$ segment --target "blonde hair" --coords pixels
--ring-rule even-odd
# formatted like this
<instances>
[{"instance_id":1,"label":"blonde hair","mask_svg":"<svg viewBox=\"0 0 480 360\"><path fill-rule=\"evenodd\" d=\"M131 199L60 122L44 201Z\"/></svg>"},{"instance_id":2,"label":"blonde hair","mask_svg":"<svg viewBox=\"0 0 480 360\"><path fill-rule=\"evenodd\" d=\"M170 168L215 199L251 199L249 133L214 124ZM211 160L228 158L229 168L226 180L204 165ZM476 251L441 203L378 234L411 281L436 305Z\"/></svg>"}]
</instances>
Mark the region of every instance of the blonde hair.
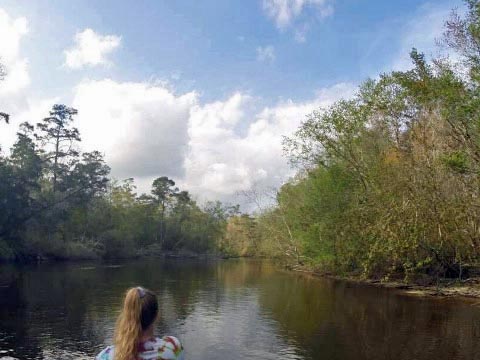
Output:
<instances>
[{"instance_id":1,"label":"blonde hair","mask_svg":"<svg viewBox=\"0 0 480 360\"><path fill-rule=\"evenodd\" d=\"M122 310L118 318L115 330L114 341L115 348L114 355L114 360L133 360L137 357L138 351L138 345L144 331L148 329L156 319L158 314L158 304L157 299L154 293L140 287L135 287L127 290L124 301Z\"/></svg>"}]
</instances>

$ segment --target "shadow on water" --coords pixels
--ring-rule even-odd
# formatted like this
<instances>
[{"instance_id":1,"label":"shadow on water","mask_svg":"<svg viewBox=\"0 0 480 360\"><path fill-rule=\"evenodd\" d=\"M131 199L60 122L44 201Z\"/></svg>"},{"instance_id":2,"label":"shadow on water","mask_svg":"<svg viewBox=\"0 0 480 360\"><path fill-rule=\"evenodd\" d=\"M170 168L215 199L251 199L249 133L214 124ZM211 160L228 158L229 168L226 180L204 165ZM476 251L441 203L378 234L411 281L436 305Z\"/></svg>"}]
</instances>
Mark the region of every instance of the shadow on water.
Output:
<instances>
[{"instance_id":1,"label":"shadow on water","mask_svg":"<svg viewBox=\"0 0 480 360\"><path fill-rule=\"evenodd\" d=\"M222 261L176 260L152 260L110 264L48 264L37 266L2 265L0 273L0 356L9 356L21 359L67 359L90 358L111 341L115 319L118 314L124 289L140 284L159 293L161 314L158 332L178 335L185 344L190 359L361 359L450 359L478 359L480 355L480 307L462 301L413 298L392 291L277 271L271 264L265 262L236 260Z\"/></svg>"}]
</instances>

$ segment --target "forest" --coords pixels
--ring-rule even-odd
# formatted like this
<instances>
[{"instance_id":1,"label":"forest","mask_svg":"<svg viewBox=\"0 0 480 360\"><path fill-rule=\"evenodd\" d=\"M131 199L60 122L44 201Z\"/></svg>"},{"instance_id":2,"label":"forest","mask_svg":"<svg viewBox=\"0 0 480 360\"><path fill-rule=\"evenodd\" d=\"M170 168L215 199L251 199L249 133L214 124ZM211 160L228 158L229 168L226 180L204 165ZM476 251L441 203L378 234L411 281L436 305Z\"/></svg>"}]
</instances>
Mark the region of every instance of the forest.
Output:
<instances>
[{"instance_id":1,"label":"forest","mask_svg":"<svg viewBox=\"0 0 480 360\"><path fill-rule=\"evenodd\" d=\"M48 116L36 124L22 123L17 134L17 139L8 156L0 156L0 196L2 210L0 214L0 258L8 260L120 258L162 253L170 251L184 250L197 253L211 252L216 248L218 240L224 233L227 218L239 212L237 206L223 206L220 202L208 202L201 207L194 201L188 191L180 191L173 180L163 176L153 180L150 194L137 195L133 179L118 181L109 178L110 170L99 151L79 152L80 134L73 121L78 110L59 104L53 106ZM3 114L4 121L8 123L9 115Z\"/></svg>"},{"instance_id":2,"label":"forest","mask_svg":"<svg viewBox=\"0 0 480 360\"><path fill-rule=\"evenodd\" d=\"M478 273L480 258L480 1L468 0L466 13L461 15L455 12L446 20L444 37L437 42L445 55L431 60L417 49L411 50L412 70L384 73L362 83L355 96L309 114L295 133L284 138L285 155L298 172L275 193L273 205L251 214L241 214L238 206L227 206L218 202L196 203L188 192L179 190L172 179L160 177L153 182L150 194L137 195L133 179L115 181L109 178L109 168L99 152L79 153L80 134L73 124L77 110L63 105L55 105L47 118L34 125L26 122L20 126L17 140L9 154L0 157L0 256L5 259L41 257L66 258L124 257L183 250L202 253L211 252L232 256L256 256L280 259L292 265L332 274L352 274L372 278L463 278ZM8 123L8 114L1 114Z\"/></svg>"}]
</instances>

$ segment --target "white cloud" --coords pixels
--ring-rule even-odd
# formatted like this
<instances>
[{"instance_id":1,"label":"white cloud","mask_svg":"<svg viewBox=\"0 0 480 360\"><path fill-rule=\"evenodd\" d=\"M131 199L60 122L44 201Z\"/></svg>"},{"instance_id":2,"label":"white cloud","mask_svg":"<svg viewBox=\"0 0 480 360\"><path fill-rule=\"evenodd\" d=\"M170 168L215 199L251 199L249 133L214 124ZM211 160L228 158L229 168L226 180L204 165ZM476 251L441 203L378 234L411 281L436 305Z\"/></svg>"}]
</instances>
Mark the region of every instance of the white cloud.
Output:
<instances>
[{"instance_id":1,"label":"white cloud","mask_svg":"<svg viewBox=\"0 0 480 360\"><path fill-rule=\"evenodd\" d=\"M3 81L0 81L0 111L5 112L11 115L10 124L0 123L0 145L3 151L8 151L15 141L19 123L26 121L34 122L39 120L47 114L48 109L51 105L52 99L41 100L30 97L27 92L30 84L30 78L28 64L28 60L21 56L21 45L22 41L28 33L28 20L24 17L12 18L4 9L0 8L0 62L5 67L6 75Z\"/></svg>"},{"instance_id":2,"label":"white cloud","mask_svg":"<svg viewBox=\"0 0 480 360\"><path fill-rule=\"evenodd\" d=\"M257 60L263 62L273 62L275 59L275 51L273 46L269 45L268 46L262 47L261 46L256 48L257 54Z\"/></svg>"},{"instance_id":3,"label":"white cloud","mask_svg":"<svg viewBox=\"0 0 480 360\"><path fill-rule=\"evenodd\" d=\"M311 101L301 102L285 101L271 107L265 107L252 115L250 110L254 101L248 94L236 93L225 100L201 104L196 93L175 94L164 85L143 83L122 83L107 79L99 81L85 80L75 88L73 106L80 111L76 123L82 135L82 147L86 150L98 149L103 152L115 178L135 177L139 192L148 192L152 181L155 177L166 175L176 180L179 186L190 191L201 200L212 199L235 202L240 200L237 192L258 187L277 187L294 173L282 153L282 136L292 134L309 113L314 109L327 106L339 98L351 96L355 87L350 84L339 84L319 91ZM242 133L238 131L239 126L246 130Z\"/></svg>"},{"instance_id":4,"label":"white cloud","mask_svg":"<svg viewBox=\"0 0 480 360\"><path fill-rule=\"evenodd\" d=\"M65 51L65 65L70 68L74 69L78 69L84 66L109 65L111 64L107 57L114 50L120 46L121 42L121 37L113 35L101 35L96 33L91 29L88 28L80 32L75 35L75 46Z\"/></svg>"},{"instance_id":5,"label":"white cloud","mask_svg":"<svg viewBox=\"0 0 480 360\"><path fill-rule=\"evenodd\" d=\"M185 178L181 181L189 190L203 198L213 198L232 201L239 200L235 195L240 191L248 191L255 187L264 188L277 187L294 174L283 154L282 147L282 137L292 134L311 111L320 107L326 107L342 97L351 97L355 88L352 84L342 84L320 90L313 100L299 103L289 100L261 110L254 116L253 121L247 118L247 111L251 101L251 97L236 93L227 100L196 106L191 113L189 128L189 151L185 160ZM249 123L246 134L241 137L235 129L239 123Z\"/></svg>"},{"instance_id":6,"label":"white cloud","mask_svg":"<svg viewBox=\"0 0 480 360\"><path fill-rule=\"evenodd\" d=\"M283 29L287 27L298 17L299 17L306 8L310 7L314 9L320 17L324 18L333 15L334 9L331 0L263 0L263 8L269 17L273 19L279 29Z\"/></svg>"},{"instance_id":7,"label":"white cloud","mask_svg":"<svg viewBox=\"0 0 480 360\"><path fill-rule=\"evenodd\" d=\"M22 39L28 32L28 23L26 18L20 17L15 19L11 18L7 12L0 8L0 37L1 41L0 52L0 61L4 66L7 74L3 81L0 82L0 96L4 97L8 95L16 94L30 84L30 79L28 71L28 61L20 56L20 43Z\"/></svg>"},{"instance_id":8,"label":"white cloud","mask_svg":"<svg viewBox=\"0 0 480 360\"><path fill-rule=\"evenodd\" d=\"M147 83L121 82L106 79L97 81L93 80L85 80L75 88L72 106L79 110L77 125L83 138L82 147L88 150L97 149L105 153L107 161L112 168L113 175L120 178L133 176L141 181L162 175L178 178L183 177L183 162L188 141L188 122L190 111L197 101L197 94L192 92L177 96L164 85Z\"/></svg>"},{"instance_id":9,"label":"white cloud","mask_svg":"<svg viewBox=\"0 0 480 360\"><path fill-rule=\"evenodd\" d=\"M238 201L237 192L257 187L277 187L293 173L282 153L282 136L292 134L309 112L316 108L329 105L338 98L351 95L354 88L351 84L339 84L319 91L312 100L303 102L283 101L273 106L264 108L252 114L253 99L246 94L236 93L226 99L202 104L195 92L177 94L164 83L134 82L120 82L108 79L98 80L84 80L74 88L72 106L80 111L75 123L81 132L83 150L97 149L105 153L107 161L112 168L112 175L118 178L135 177L140 192L148 191L154 177L165 175L174 178L181 187L189 190L201 199L220 199L226 201ZM19 123L23 121L37 122L46 115L53 104L64 100L56 98L36 99L29 96L27 83L15 93L0 97L0 109L7 110L14 115L9 126L3 125L0 132L0 143L5 150L12 144ZM6 63L12 69L15 64L27 64L27 60L20 57L20 40L27 31L27 22L24 18L12 19L4 12L0 12L0 34L8 34L9 46L2 49ZM275 55L273 47L267 46L261 51L262 61L272 61Z\"/></svg>"}]
</instances>

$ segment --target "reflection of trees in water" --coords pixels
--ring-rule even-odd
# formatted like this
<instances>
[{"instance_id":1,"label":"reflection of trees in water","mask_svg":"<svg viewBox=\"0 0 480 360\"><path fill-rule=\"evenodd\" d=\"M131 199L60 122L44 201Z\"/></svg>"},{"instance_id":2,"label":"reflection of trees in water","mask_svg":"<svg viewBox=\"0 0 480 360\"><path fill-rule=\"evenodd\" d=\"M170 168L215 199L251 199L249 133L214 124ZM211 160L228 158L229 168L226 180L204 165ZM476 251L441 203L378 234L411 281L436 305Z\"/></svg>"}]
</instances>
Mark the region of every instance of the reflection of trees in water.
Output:
<instances>
[{"instance_id":1,"label":"reflection of trees in water","mask_svg":"<svg viewBox=\"0 0 480 360\"><path fill-rule=\"evenodd\" d=\"M345 283L298 277L290 279L276 275L265 284L261 304L281 326L286 335L293 338L307 350L307 358L324 359L394 359L398 360L425 359L475 359L480 353L480 309L461 302L441 301L414 298L400 295L389 290L373 288Z\"/></svg>"},{"instance_id":2,"label":"reflection of trees in water","mask_svg":"<svg viewBox=\"0 0 480 360\"><path fill-rule=\"evenodd\" d=\"M15 271L15 267L3 265L0 280L0 317L1 321L0 330L0 349L6 351L14 348L15 356L22 358L34 358L40 353L41 349L36 338L30 338L29 333L29 322L27 309L28 305L22 290L23 275ZM3 355L14 355L12 352Z\"/></svg>"},{"instance_id":3,"label":"reflection of trees in water","mask_svg":"<svg viewBox=\"0 0 480 360\"><path fill-rule=\"evenodd\" d=\"M99 342L98 335L95 331L95 311L89 313L89 308L95 307L95 286L91 286L93 273L84 272L69 266L57 265L39 267L27 266L17 273L18 279L2 290L2 309L6 312L1 314L2 323L0 329L14 335L14 342L15 356L22 358L44 358L46 353L56 356L51 349L60 348L67 350L84 352L93 351ZM10 319L7 314L14 314ZM5 305L3 301L9 301Z\"/></svg>"},{"instance_id":4,"label":"reflection of trees in water","mask_svg":"<svg viewBox=\"0 0 480 360\"><path fill-rule=\"evenodd\" d=\"M175 326L175 322L182 322L197 308L201 307L205 312L218 313L226 298L234 291L240 292L258 282L258 277L265 265L260 262L230 261L213 261L206 263L202 261L189 261L179 260L166 262L160 264L162 275L161 279L155 279L156 283L151 286L161 297L162 320L167 320L160 323L160 329L167 333ZM159 264L153 265L158 268Z\"/></svg>"},{"instance_id":5,"label":"reflection of trees in water","mask_svg":"<svg viewBox=\"0 0 480 360\"><path fill-rule=\"evenodd\" d=\"M336 287L336 298L344 299L336 303L335 314L340 315L340 319L337 323L343 336L352 339L355 346L350 347L350 352L357 352L357 358L372 359L464 359L476 359L480 353L480 339L479 335L480 309L473 307L469 304L456 301L421 299L403 296L384 289L366 289L358 286L348 290L345 285Z\"/></svg>"},{"instance_id":6,"label":"reflection of trees in water","mask_svg":"<svg viewBox=\"0 0 480 360\"><path fill-rule=\"evenodd\" d=\"M58 264L24 267L19 271L12 270L9 278L2 272L2 284L8 283L8 286L0 288L1 294L1 331L12 336L2 342L2 347L16 348L15 355L19 357L43 358L45 353L55 354L54 349L85 353L91 356L106 343L111 341L115 321L120 309L123 294L128 287L140 285L150 288L159 294L162 317L159 326L160 333L167 332L175 327L178 321L183 321L198 303L217 311L224 298L225 281L230 283L235 277L227 268L232 266L215 262L207 263L199 261L164 261L152 260L129 263L124 266L109 266L94 264Z\"/></svg>"},{"instance_id":7,"label":"reflection of trees in water","mask_svg":"<svg viewBox=\"0 0 480 360\"><path fill-rule=\"evenodd\" d=\"M262 333L262 344L277 346L279 341L305 353L298 354L308 359L397 359L474 359L480 352L480 309L461 302L422 300L398 295L390 291L277 272L267 263L251 261L170 261L149 260L128 263L124 266L112 267L97 264L51 265L22 268L21 272L11 267L2 268L0 279L0 347L16 349L14 356L21 358L54 358L66 353L75 358L80 354L93 355L106 343L110 343L116 317L120 309L123 293L128 287L140 285L150 288L159 294L161 314L159 333L183 331L202 320L191 316L222 316L225 331L242 331L241 338L246 337L252 349L261 347L250 338ZM264 349L274 354L275 349Z\"/></svg>"},{"instance_id":8,"label":"reflection of trees in water","mask_svg":"<svg viewBox=\"0 0 480 360\"><path fill-rule=\"evenodd\" d=\"M344 349L336 333L333 322L333 311L335 304L335 299L332 295L332 283L320 281L307 276L283 273L277 273L264 280L261 285L260 304L266 315L276 320L280 327L282 335L286 340L294 343L299 349L303 349L305 358L324 359L346 359Z\"/></svg>"}]
</instances>

